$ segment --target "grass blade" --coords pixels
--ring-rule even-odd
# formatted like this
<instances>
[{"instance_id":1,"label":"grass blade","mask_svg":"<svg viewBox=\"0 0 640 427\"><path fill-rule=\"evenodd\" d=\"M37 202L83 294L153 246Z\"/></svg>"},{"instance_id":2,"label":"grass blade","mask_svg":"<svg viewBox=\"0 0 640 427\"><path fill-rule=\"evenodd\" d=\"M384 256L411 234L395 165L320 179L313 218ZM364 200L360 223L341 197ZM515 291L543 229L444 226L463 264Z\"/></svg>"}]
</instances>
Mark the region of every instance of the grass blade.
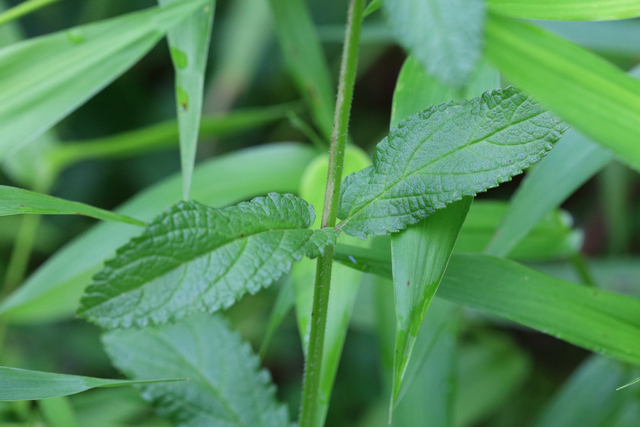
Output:
<instances>
[{"instance_id":1,"label":"grass blade","mask_svg":"<svg viewBox=\"0 0 640 427\"><path fill-rule=\"evenodd\" d=\"M531 24L513 19L490 14L487 25L485 53L507 78L529 93L587 136L615 152L621 160L637 170L640 170L640 146L637 142L637 137L640 132L640 82L630 77L608 62L584 49Z\"/></svg>"},{"instance_id":2,"label":"grass blade","mask_svg":"<svg viewBox=\"0 0 640 427\"><path fill-rule=\"evenodd\" d=\"M125 380L114 380L44 372L5 367L0 367L0 382L3 386L0 390L0 401L37 400L65 396L82 392L93 388L121 386L154 382L181 381L173 379L148 379L131 381Z\"/></svg>"},{"instance_id":3,"label":"grass blade","mask_svg":"<svg viewBox=\"0 0 640 427\"><path fill-rule=\"evenodd\" d=\"M519 18L550 20L581 21L591 20L595 21L625 19L640 16L640 4L634 1L620 0L538 0L534 2L526 0L488 0L487 4L490 9L498 13Z\"/></svg>"},{"instance_id":4,"label":"grass blade","mask_svg":"<svg viewBox=\"0 0 640 427\"><path fill-rule=\"evenodd\" d=\"M276 330L281 323L294 306L295 300L295 292L291 275L284 279L284 282L281 287L271 312L259 352L260 359L263 359L269 346L271 340Z\"/></svg>"},{"instance_id":5,"label":"grass blade","mask_svg":"<svg viewBox=\"0 0 640 427\"><path fill-rule=\"evenodd\" d=\"M74 202L18 188L6 186L0 186L0 216L23 214L46 214L69 215L83 215L106 221L114 221L144 227L145 223L134 218L94 207L82 203Z\"/></svg>"},{"instance_id":6,"label":"grass blade","mask_svg":"<svg viewBox=\"0 0 640 427\"><path fill-rule=\"evenodd\" d=\"M101 268L103 261L113 255L116 249L137 233L137 229L114 223L103 223L77 238L56 254L30 277L21 288L0 304L0 313L10 322L37 323L72 316L77 307L80 296L94 274ZM314 150L308 146L282 143L244 150L211 160L198 166L194 174L192 193L194 199L216 206L225 206L269 191L296 192L302 173L315 154ZM119 213L135 216L150 222L162 209L181 198L181 180L179 176L174 176L141 193L118 209ZM215 187L210 182L218 182Z\"/></svg>"},{"instance_id":7,"label":"grass blade","mask_svg":"<svg viewBox=\"0 0 640 427\"><path fill-rule=\"evenodd\" d=\"M627 384L617 388L617 391L625 388L635 384L640 383L640 378L638 378L628 383Z\"/></svg>"},{"instance_id":8,"label":"grass blade","mask_svg":"<svg viewBox=\"0 0 640 427\"><path fill-rule=\"evenodd\" d=\"M203 103L204 78L206 69L211 31L216 1L210 0L196 12L169 31L167 36L175 72L176 101L180 139L181 164L183 176L183 199L188 200L189 196L194 165ZM181 0L157 0L162 7Z\"/></svg>"},{"instance_id":9,"label":"grass blade","mask_svg":"<svg viewBox=\"0 0 640 427\"><path fill-rule=\"evenodd\" d=\"M21 42L0 50L0 73L4 77L0 83L0 159L42 134L129 68L154 46L164 33L187 17L204 4L204 0L188 0L165 7L151 9Z\"/></svg>"}]
</instances>

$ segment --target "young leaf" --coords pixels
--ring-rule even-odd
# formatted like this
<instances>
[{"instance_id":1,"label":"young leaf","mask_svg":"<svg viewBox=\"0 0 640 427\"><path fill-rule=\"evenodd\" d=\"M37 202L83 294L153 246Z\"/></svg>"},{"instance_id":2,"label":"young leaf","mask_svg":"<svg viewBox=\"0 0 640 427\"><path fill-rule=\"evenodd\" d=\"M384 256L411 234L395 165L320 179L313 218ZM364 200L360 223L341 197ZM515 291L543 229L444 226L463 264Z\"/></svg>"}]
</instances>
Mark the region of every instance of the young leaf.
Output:
<instances>
[{"instance_id":1,"label":"young leaf","mask_svg":"<svg viewBox=\"0 0 640 427\"><path fill-rule=\"evenodd\" d=\"M335 98L328 66L317 34L304 0L270 0L277 33L287 66L298 89L311 109L315 123L325 138L330 139L333 125L333 114L335 103Z\"/></svg>"},{"instance_id":2,"label":"young leaf","mask_svg":"<svg viewBox=\"0 0 640 427\"><path fill-rule=\"evenodd\" d=\"M472 101L451 102L432 107L403 121L378 145L373 166L347 177L342 187L338 216L344 220L339 225L347 233L364 239L370 235L383 235L401 230L452 202L495 186L507 180L541 158L561 136L568 126L535 102L527 95L512 88L488 92Z\"/></svg>"},{"instance_id":3,"label":"young leaf","mask_svg":"<svg viewBox=\"0 0 640 427\"><path fill-rule=\"evenodd\" d=\"M487 254L498 256L506 256L530 230L552 210L560 205L577 189L613 159L613 152L593 142L583 135L574 130L569 130L551 153L531 170L527 174L512 199L508 210L502 218L501 223L492 240L485 250ZM640 67L636 67L629 74L635 78L640 78Z\"/></svg>"},{"instance_id":4,"label":"young leaf","mask_svg":"<svg viewBox=\"0 0 640 427\"><path fill-rule=\"evenodd\" d=\"M634 1L624 0L540 0L532 1L522 0L487 0L487 4L490 9L498 13L519 18L550 20L581 21L586 20L600 21L632 18L640 16L640 4Z\"/></svg>"},{"instance_id":5,"label":"young leaf","mask_svg":"<svg viewBox=\"0 0 640 427\"><path fill-rule=\"evenodd\" d=\"M195 13L168 32L168 40L175 72L176 100L180 137L180 144L181 162L183 177L183 197L186 201L189 196L195 158L203 100L204 77L206 69L212 23L216 1L210 0ZM185 0L157 0L161 6Z\"/></svg>"},{"instance_id":6,"label":"young leaf","mask_svg":"<svg viewBox=\"0 0 640 427\"><path fill-rule=\"evenodd\" d=\"M145 227L145 223L128 216L93 207L82 203L74 202L18 188L6 186L0 186L0 216L23 214L50 214L73 215L83 215L106 221L115 221Z\"/></svg>"},{"instance_id":7,"label":"young leaf","mask_svg":"<svg viewBox=\"0 0 640 427\"><path fill-rule=\"evenodd\" d=\"M442 81L457 88L464 86L475 67L476 63L480 57L483 41L483 28L486 14L484 0L411 0L399 1L385 0L384 7L391 27L401 45L420 61L430 74Z\"/></svg>"},{"instance_id":8,"label":"young leaf","mask_svg":"<svg viewBox=\"0 0 640 427\"><path fill-rule=\"evenodd\" d=\"M18 43L0 50L0 73L3 77L0 83L0 159L46 131L138 61L142 56L152 48L164 33L203 6L209 0L187 0L165 7L155 8L94 24L86 25Z\"/></svg>"},{"instance_id":9,"label":"young leaf","mask_svg":"<svg viewBox=\"0 0 640 427\"><path fill-rule=\"evenodd\" d=\"M179 381L174 379L149 379L151 375L143 380L136 380L132 381L122 380L103 379L81 376L52 373L5 367L0 367L0 382L2 386L0 390L0 401L34 400L65 396L81 392L98 387L112 387L154 382ZM158 373L162 376L166 376L166 373Z\"/></svg>"},{"instance_id":10,"label":"young leaf","mask_svg":"<svg viewBox=\"0 0 640 427\"><path fill-rule=\"evenodd\" d=\"M586 50L546 31L525 22L490 14L487 24L485 53L488 59L492 61L507 78L529 93L587 136L615 152L621 160L640 171L640 146L637 139L640 132L640 82L628 76L615 66Z\"/></svg>"},{"instance_id":11,"label":"young leaf","mask_svg":"<svg viewBox=\"0 0 640 427\"><path fill-rule=\"evenodd\" d=\"M600 356L592 356L583 363L572 375L551 400L546 408L532 425L534 427L596 427L612 425L611 420L624 409L625 405L633 397L628 393L616 392L616 386L628 380L630 373L628 367L617 361Z\"/></svg>"},{"instance_id":12,"label":"young leaf","mask_svg":"<svg viewBox=\"0 0 640 427\"><path fill-rule=\"evenodd\" d=\"M71 316L77 308L79 299L93 275L99 271L105 259L111 256L116 249L136 234L137 229L116 223L102 223L73 241L51 258L30 277L19 289L0 304L0 314L8 321L18 323L46 322ZM311 147L299 144L281 143L243 150L215 158L197 166L193 178L192 195L197 200L215 206L226 206L270 191L283 192L294 192L298 190L298 183L306 166L317 153ZM117 210L121 213L150 221L163 209L181 198L182 181L180 175L175 175L137 195Z\"/></svg>"},{"instance_id":13,"label":"young leaf","mask_svg":"<svg viewBox=\"0 0 640 427\"><path fill-rule=\"evenodd\" d=\"M103 336L103 343L115 366L131 378L148 378L160 374L187 377L190 381L143 386L143 397L156 405L159 414L177 425L187 427L231 426L280 427L289 425L287 409L275 400L275 389L267 372L259 369L259 359L252 353L249 345L242 342L239 336L229 329L226 321L219 315L197 315L174 324L135 330L123 330L111 331Z\"/></svg>"},{"instance_id":14,"label":"young leaf","mask_svg":"<svg viewBox=\"0 0 640 427\"><path fill-rule=\"evenodd\" d=\"M214 312L230 306L247 292L253 294L289 271L294 261L298 261L305 255L316 258L327 246L335 244L337 233L334 229L308 230L315 218L314 208L294 195L272 194L222 209L215 209L196 202L181 202L166 211L150 224L144 233L119 249L116 254L95 277L83 296L78 314L106 328L141 326L164 323L200 311Z\"/></svg>"},{"instance_id":15,"label":"young leaf","mask_svg":"<svg viewBox=\"0 0 640 427\"><path fill-rule=\"evenodd\" d=\"M637 314L640 310L640 299L634 298L594 289L557 279L509 260L484 255L468 254L453 254L437 295L447 300L511 320L579 346L640 365L640 319ZM335 250L335 259L351 267L391 278L391 263L389 253L384 251L350 247L338 245Z\"/></svg>"}]
</instances>

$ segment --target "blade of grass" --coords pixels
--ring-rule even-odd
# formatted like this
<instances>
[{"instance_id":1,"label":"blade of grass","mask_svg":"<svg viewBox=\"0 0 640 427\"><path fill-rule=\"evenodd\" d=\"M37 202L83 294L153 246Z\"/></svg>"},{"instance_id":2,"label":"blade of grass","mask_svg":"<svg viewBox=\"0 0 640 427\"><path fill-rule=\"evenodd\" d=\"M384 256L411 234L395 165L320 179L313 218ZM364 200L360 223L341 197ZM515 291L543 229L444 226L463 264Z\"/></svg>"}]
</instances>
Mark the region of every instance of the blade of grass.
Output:
<instances>
[{"instance_id":1,"label":"blade of grass","mask_svg":"<svg viewBox=\"0 0 640 427\"><path fill-rule=\"evenodd\" d=\"M613 65L584 49L531 24L491 13L487 22L485 53L507 78L529 93L590 138L615 152L623 162L640 171L640 146L637 142L637 137L640 132L640 82L628 76Z\"/></svg>"},{"instance_id":2,"label":"blade of grass","mask_svg":"<svg viewBox=\"0 0 640 427\"><path fill-rule=\"evenodd\" d=\"M0 26L4 25L23 16L27 15L33 12L43 8L61 0L27 0L0 14Z\"/></svg>"},{"instance_id":3,"label":"blade of grass","mask_svg":"<svg viewBox=\"0 0 640 427\"><path fill-rule=\"evenodd\" d=\"M595 21L625 19L640 16L640 4L634 1L624 0L539 0L534 2L526 0L488 0L487 4L490 9L498 13L519 18L549 20L557 20L574 21L591 20Z\"/></svg>"},{"instance_id":4,"label":"blade of grass","mask_svg":"<svg viewBox=\"0 0 640 427\"><path fill-rule=\"evenodd\" d=\"M175 73L176 102L180 138L180 153L183 178L183 199L188 200L189 196L194 165L203 102L204 77L206 69L211 31L215 9L216 1L211 0L199 10L170 30L167 35ZM180 0L157 0L162 7Z\"/></svg>"},{"instance_id":5,"label":"blade of grass","mask_svg":"<svg viewBox=\"0 0 640 427\"><path fill-rule=\"evenodd\" d=\"M263 339L260 347L259 354L260 359L263 359L269 346L271 340L276 330L281 323L294 306L295 300L295 292L291 276L288 276L284 281L278 293L278 295L271 312Z\"/></svg>"}]
</instances>

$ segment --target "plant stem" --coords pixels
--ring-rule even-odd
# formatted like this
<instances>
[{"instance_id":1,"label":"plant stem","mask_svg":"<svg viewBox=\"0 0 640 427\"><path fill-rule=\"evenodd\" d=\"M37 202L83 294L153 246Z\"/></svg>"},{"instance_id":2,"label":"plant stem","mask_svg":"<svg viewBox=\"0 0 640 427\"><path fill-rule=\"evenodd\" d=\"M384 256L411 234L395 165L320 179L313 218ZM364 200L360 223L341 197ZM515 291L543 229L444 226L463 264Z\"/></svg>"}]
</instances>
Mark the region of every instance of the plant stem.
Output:
<instances>
[{"instance_id":1,"label":"plant stem","mask_svg":"<svg viewBox=\"0 0 640 427\"><path fill-rule=\"evenodd\" d=\"M0 14L0 26L17 19L30 13L38 10L50 4L60 1L61 0L28 0Z\"/></svg>"},{"instance_id":2,"label":"plant stem","mask_svg":"<svg viewBox=\"0 0 640 427\"><path fill-rule=\"evenodd\" d=\"M363 20L364 0L351 0L349 9L336 104L329 160L328 175L321 227L335 227L338 203L349 120L357 67L359 37ZM314 291L310 337L303 387L300 421L300 427L310 427L315 426L320 383L320 376L323 356L324 340L334 250L331 246L318 258Z\"/></svg>"}]
</instances>

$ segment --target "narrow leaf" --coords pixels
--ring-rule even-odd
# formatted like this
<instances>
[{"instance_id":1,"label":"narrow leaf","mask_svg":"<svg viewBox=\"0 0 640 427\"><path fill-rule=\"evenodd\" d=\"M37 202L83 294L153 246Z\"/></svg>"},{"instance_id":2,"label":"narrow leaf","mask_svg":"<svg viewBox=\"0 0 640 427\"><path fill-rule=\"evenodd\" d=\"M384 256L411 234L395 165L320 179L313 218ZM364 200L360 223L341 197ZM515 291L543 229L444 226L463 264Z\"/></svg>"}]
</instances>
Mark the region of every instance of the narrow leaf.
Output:
<instances>
[{"instance_id":1,"label":"narrow leaf","mask_svg":"<svg viewBox=\"0 0 640 427\"><path fill-rule=\"evenodd\" d=\"M145 223L125 215L115 213L87 205L82 203L69 201L62 199L14 187L4 186L0 186L0 216L23 214L50 214L73 215L83 215L106 221L115 221L145 227Z\"/></svg>"},{"instance_id":2,"label":"narrow leaf","mask_svg":"<svg viewBox=\"0 0 640 427\"><path fill-rule=\"evenodd\" d=\"M364 11L364 17L365 17L371 14L379 9L383 6L383 0L371 0L366 7Z\"/></svg>"},{"instance_id":3,"label":"narrow leaf","mask_svg":"<svg viewBox=\"0 0 640 427\"><path fill-rule=\"evenodd\" d=\"M538 0L534 2L526 0L487 0L487 4L490 9L498 13L519 18L550 20L579 21L591 20L596 21L632 18L640 16L640 5L637 1L621 0Z\"/></svg>"},{"instance_id":4,"label":"narrow leaf","mask_svg":"<svg viewBox=\"0 0 640 427\"><path fill-rule=\"evenodd\" d=\"M388 17L388 21L398 41L406 49L427 69L429 73L440 80L457 88L464 86L480 57L483 41L483 27L486 14L484 0L415 0L397 1L385 0L384 9Z\"/></svg>"},{"instance_id":5,"label":"narrow leaf","mask_svg":"<svg viewBox=\"0 0 640 427\"><path fill-rule=\"evenodd\" d=\"M133 65L170 29L201 7L208 0L187 0L165 7L155 8L104 21L99 23L82 26L18 43L0 50L0 73L3 77L0 83L0 159L46 131Z\"/></svg>"},{"instance_id":6,"label":"narrow leaf","mask_svg":"<svg viewBox=\"0 0 640 427\"><path fill-rule=\"evenodd\" d=\"M613 155L610 150L600 146L574 130L569 130L551 153L531 170L527 174L512 199L508 210L502 218L501 224L491 242L486 249L487 254L499 256L506 256L531 229L551 211L562 204L571 194L613 159ZM629 73L636 78L640 78L640 67L637 67Z\"/></svg>"},{"instance_id":7,"label":"narrow leaf","mask_svg":"<svg viewBox=\"0 0 640 427\"><path fill-rule=\"evenodd\" d=\"M557 279L509 260L484 255L468 254L453 254L437 295L450 301L508 319L584 348L612 356L636 364L640 364L640 319L637 314L640 310L640 299L634 298L594 289ZM337 245L335 253L335 259L351 267L391 278L390 252Z\"/></svg>"},{"instance_id":8,"label":"narrow leaf","mask_svg":"<svg viewBox=\"0 0 640 427\"><path fill-rule=\"evenodd\" d=\"M0 390L0 401L38 400L75 394L97 387L112 387L154 382L176 381L177 380L153 379L136 380L134 381L103 379L88 377L44 372L5 367L0 367L0 382L2 386ZM160 373L163 377L167 373Z\"/></svg>"},{"instance_id":9,"label":"narrow leaf","mask_svg":"<svg viewBox=\"0 0 640 427\"><path fill-rule=\"evenodd\" d=\"M94 274L99 271L105 260L137 233L137 229L116 223L102 223L73 241L53 256L41 267L13 294L0 304L0 314L11 322L33 323L44 322L72 316L77 308L80 297ZM300 144L281 143L243 150L207 161L196 168L193 181L192 196L201 202L216 206L224 206L272 191L283 192L296 192L300 178L306 166L317 153L311 148ZM174 176L140 193L117 210L121 213L150 221L163 209L181 198L181 176Z\"/></svg>"},{"instance_id":10,"label":"narrow leaf","mask_svg":"<svg viewBox=\"0 0 640 427\"><path fill-rule=\"evenodd\" d=\"M115 366L131 378L147 378L160 374L188 377L189 381L177 383L157 384L143 386L143 397L156 405L159 414L178 426L185 427L231 426L280 427L289 425L287 409L275 400L275 388L271 383L269 373L260 369L258 357L253 354L249 345L242 342L239 336L228 328L227 322L220 316L198 315L183 320L175 324L141 329L111 331L103 336L103 343Z\"/></svg>"},{"instance_id":11,"label":"narrow leaf","mask_svg":"<svg viewBox=\"0 0 640 427\"><path fill-rule=\"evenodd\" d=\"M290 276L284 279L284 282L281 287L271 312L259 352L260 358L263 359L275 332L289 312L291 311L294 306L295 300L295 293L293 281Z\"/></svg>"},{"instance_id":12,"label":"narrow leaf","mask_svg":"<svg viewBox=\"0 0 640 427\"><path fill-rule=\"evenodd\" d=\"M69 398L65 396L40 400L38 403L39 408L48 427L79 427Z\"/></svg>"},{"instance_id":13,"label":"narrow leaf","mask_svg":"<svg viewBox=\"0 0 640 427\"><path fill-rule=\"evenodd\" d=\"M628 383L627 384L617 388L617 391L625 388L635 384L640 383L640 378L638 378Z\"/></svg>"},{"instance_id":14,"label":"narrow leaf","mask_svg":"<svg viewBox=\"0 0 640 427\"><path fill-rule=\"evenodd\" d=\"M82 299L78 315L107 328L142 326L165 323L199 311L213 312L230 306L247 292L254 294L290 270L294 261L298 261L305 255L316 258L327 246L335 244L337 234L334 229L324 229L314 232L308 229L315 219L314 208L294 195L272 194L222 209L215 209L196 202L180 202L151 222L144 233L119 249L116 254L95 277Z\"/></svg>"},{"instance_id":15,"label":"narrow leaf","mask_svg":"<svg viewBox=\"0 0 640 427\"><path fill-rule=\"evenodd\" d=\"M168 32L168 40L175 72L176 100L180 137L180 144L181 162L183 177L183 197L186 201L189 196L197 146L200 120L202 111L204 83L212 24L216 1L211 0L206 3L195 13ZM185 0L158 0L161 6Z\"/></svg>"},{"instance_id":16,"label":"narrow leaf","mask_svg":"<svg viewBox=\"0 0 640 427\"><path fill-rule=\"evenodd\" d=\"M532 425L534 427L597 427L611 425L611 420L621 412L632 396L628 393L616 392L616 386L629 378L630 369L620 362L600 356L593 356L588 359L576 370L555 395L544 410Z\"/></svg>"},{"instance_id":17,"label":"narrow leaf","mask_svg":"<svg viewBox=\"0 0 640 427\"><path fill-rule=\"evenodd\" d=\"M529 93L587 136L615 152L621 160L640 171L640 147L636 138L640 133L640 82L628 76L616 67L585 49L526 22L491 14L487 23L485 51L488 59L494 63L507 78Z\"/></svg>"},{"instance_id":18,"label":"narrow leaf","mask_svg":"<svg viewBox=\"0 0 640 427\"><path fill-rule=\"evenodd\" d=\"M401 230L464 196L472 196L507 180L544 156L568 127L527 95L512 88L488 92L472 101L451 102L432 107L403 121L379 144L374 157L374 165L346 178L341 190L341 197L338 215L344 220L338 225L348 234L363 238L369 235L383 235Z\"/></svg>"},{"instance_id":19,"label":"narrow leaf","mask_svg":"<svg viewBox=\"0 0 640 427\"><path fill-rule=\"evenodd\" d=\"M315 123L325 138L330 139L332 130L335 99L328 66L317 34L304 0L270 0L276 29L286 64L299 91L311 109Z\"/></svg>"}]
</instances>

